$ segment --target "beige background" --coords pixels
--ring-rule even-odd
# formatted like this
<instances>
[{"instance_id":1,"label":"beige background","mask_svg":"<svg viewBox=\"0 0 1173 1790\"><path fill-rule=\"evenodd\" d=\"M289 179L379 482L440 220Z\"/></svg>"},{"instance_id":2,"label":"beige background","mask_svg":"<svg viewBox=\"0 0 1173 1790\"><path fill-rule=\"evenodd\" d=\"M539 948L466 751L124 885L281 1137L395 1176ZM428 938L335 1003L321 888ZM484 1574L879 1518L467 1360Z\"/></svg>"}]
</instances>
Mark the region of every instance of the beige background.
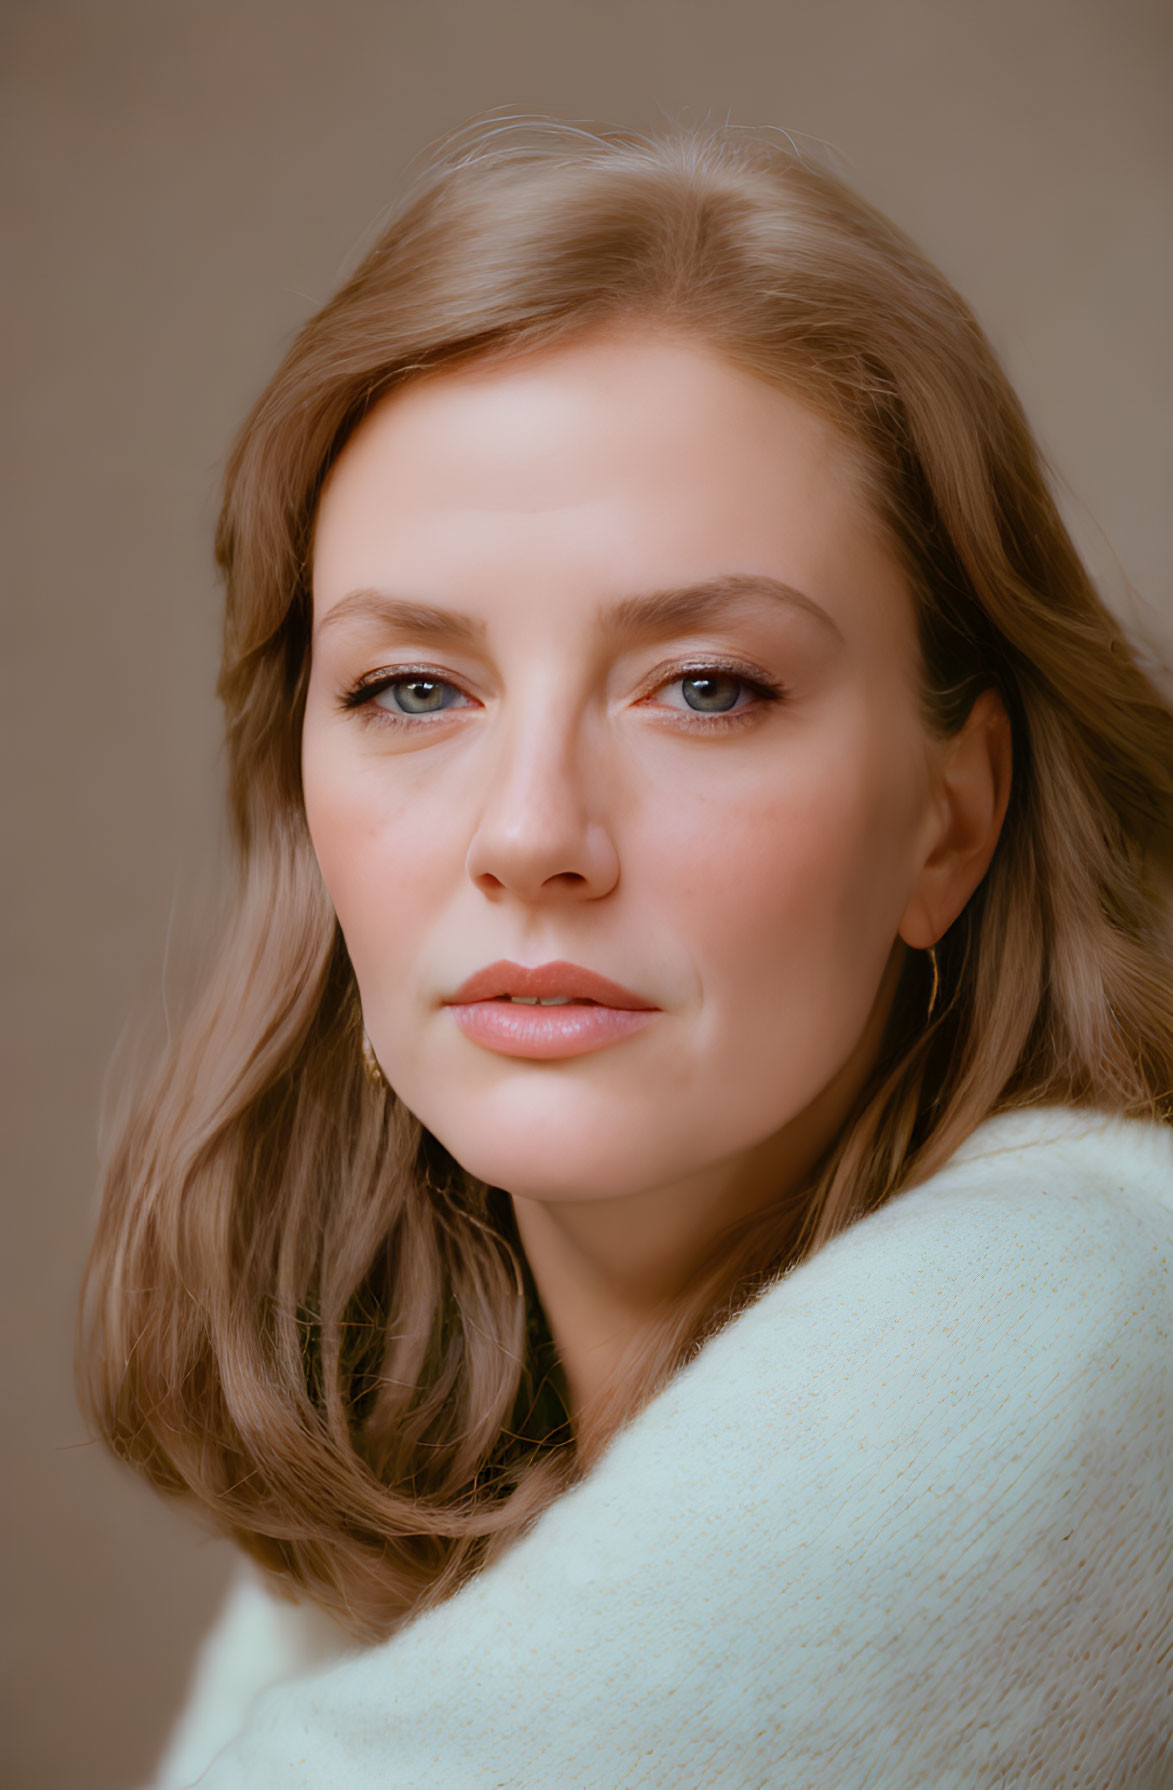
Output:
<instances>
[{"instance_id":1,"label":"beige background","mask_svg":"<svg viewBox=\"0 0 1173 1790\"><path fill-rule=\"evenodd\" d=\"M11 280L3 338L8 353L3 714L9 777L6 1067L5 1294L6 1784L120 1790L144 1778L180 1694L191 1651L223 1585L229 1559L84 1442L70 1387L72 1314L94 1199L96 1114L103 1070L127 1015L159 1000L165 937L198 912L201 870L216 852L220 769L213 685L218 612L209 548L216 484L230 433L293 330L322 301L427 142L489 106L643 125L664 114L778 124L834 145L857 185L912 231L972 301L1004 358L1067 490L1064 501L1127 629L1173 658L1164 504L1169 460L1168 227L1168 9L1157 0L772 0L319 0L108 0L7 3L1 19Z\"/></svg>"}]
</instances>

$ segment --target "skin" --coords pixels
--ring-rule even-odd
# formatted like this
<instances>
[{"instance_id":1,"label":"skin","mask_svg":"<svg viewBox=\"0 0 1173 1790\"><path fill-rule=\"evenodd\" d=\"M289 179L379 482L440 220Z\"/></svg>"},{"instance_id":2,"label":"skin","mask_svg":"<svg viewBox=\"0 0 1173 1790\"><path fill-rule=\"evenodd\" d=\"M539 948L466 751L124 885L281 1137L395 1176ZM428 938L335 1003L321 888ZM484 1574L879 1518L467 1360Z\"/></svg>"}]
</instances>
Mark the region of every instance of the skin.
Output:
<instances>
[{"instance_id":1,"label":"skin","mask_svg":"<svg viewBox=\"0 0 1173 1790\"><path fill-rule=\"evenodd\" d=\"M799 1188L836 1137L874 1061L907 947L928 948L962 910L991 860L1010 790L1010 726L994 693L983 694L955 740L936 742L919 720L914 612L906 580L865 499L850 445L799 401L685 336L629 326L499 363L421 377L377 406L338 458L320 501L313 558L314 636L303 740L304 793L311 838L355 968L368 1032L389 1083L461 1165L512 1195L521 1237L578 1412L659 1302L686 1286L730 1218ZM662 1009L641 1033L586 1056L548 1062L505 1057L465 1038L443 1005L472 971L503 957L529 966L560 958L598 970ZM760 594L729 601L717 615L651 633L616 635L606 612L624 597L726 574L766 574L807 595L827 619ZM467 614L485 626L480 641L433 634L355 608L352 593L375 589ZM359 678L396 666L429 667L448 706L420 714L409 680L354 709L341 700ZM728 660L786 690L771 704L723 670L716 685L687 685L684 673Z\"/></svg>"}]
</instances>

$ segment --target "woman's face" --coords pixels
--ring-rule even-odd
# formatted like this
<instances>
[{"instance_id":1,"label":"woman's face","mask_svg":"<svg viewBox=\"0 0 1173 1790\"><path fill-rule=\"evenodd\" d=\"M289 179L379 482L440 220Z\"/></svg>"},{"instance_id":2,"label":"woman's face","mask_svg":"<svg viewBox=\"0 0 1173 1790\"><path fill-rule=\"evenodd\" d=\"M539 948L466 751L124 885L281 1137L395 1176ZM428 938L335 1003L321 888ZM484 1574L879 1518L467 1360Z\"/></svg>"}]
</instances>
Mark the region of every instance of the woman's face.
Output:
<instances>
[{"instance_id":1,"label":"woman's face","mask_svg":"<svg viewBox=\"0 0 1173 1790\"><path fill-rule=\"evenodd\" d=\"M873 1061L903 953L900 930L920 945L917 879L934 825L931 744L918 719L914 616L906 583L863 501L847 446L802 404L685 337L634 329L414 382L380 403L342 452L320 500L313 563L314 635L302 750L309 829L358 980L367 1030L389 1083L467 1170L526 1199L588 1201L671 1187L726 1187L747 1173L810 1161L829 1143ZM491 973L477 1004L453 1002L468 977L503 960L522 967L574 964L622 986L642 1014L504 1003L508 973Z\"/></svg>"}]
</instances>

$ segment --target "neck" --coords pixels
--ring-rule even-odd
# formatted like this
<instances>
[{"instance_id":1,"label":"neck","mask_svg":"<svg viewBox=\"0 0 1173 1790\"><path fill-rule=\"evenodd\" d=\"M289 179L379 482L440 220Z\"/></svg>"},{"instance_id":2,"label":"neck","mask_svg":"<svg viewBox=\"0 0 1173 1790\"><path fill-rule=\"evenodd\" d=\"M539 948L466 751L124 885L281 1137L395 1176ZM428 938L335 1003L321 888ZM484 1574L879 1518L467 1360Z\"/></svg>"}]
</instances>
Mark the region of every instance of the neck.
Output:
<instances>
[{"instance_id":1,"label":"neck","mask_svg":"<svg viewBox=\"0 0 1173 1790\"><path fill-rule=\"evenodd\" d=\"M734 1158L709 1165L686 1179L616 1198L547 1200L512 1195L519 1236L565 1373L575 1423L606 1386L625 1351L680 1299L713 1262L724 1228L766 1207L793 1206L800 1222L803 1193L840 1133L878 1057L901 963L895 953L864 1031L850 1058L814 1101L770 1137Z\"/></svg>"}]
</instances>

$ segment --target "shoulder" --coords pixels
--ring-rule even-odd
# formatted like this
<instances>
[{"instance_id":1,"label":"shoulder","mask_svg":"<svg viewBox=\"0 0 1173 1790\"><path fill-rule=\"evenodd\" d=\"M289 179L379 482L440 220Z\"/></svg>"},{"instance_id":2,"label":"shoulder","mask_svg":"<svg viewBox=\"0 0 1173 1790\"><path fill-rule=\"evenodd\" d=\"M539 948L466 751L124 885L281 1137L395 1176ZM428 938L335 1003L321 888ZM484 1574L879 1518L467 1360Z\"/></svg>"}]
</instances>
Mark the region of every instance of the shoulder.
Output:
<instances>
[{"instance_id":1,"label":"shoulder","mask_svg":"<svg viewBox=\"0 0 1173 1790\"><path fill-rule=\"evenodd\" d=\"M1173 1210L1173 1125L1084 1108L1050 1105L1000 1111L979 1124L954 1152L942 1169L920 1186L956 1189L1049 1189L1077 1196L1102 1196L1164 1210L1166 1221Z\"/></svg>"},{"instance_id":2,"label":"shoulder","mask_svg":"<svg viewBox=\"0 0 1173 1790\"><path fill-rule=\"evenodd\" d=\"M967 1213L1002 1234L1017 1220L1038 1234L1053 1226L1060 1234L1086 1229L1107 1234L1133 1227L1168 1235L1173 1218L1173 1126L1082 1109L1051 1106L1002 1111L978 1126L935 1174L898 1194L866 1220L878 1235L912 1228L922 1219L935 1216L964 1230Z\"/></svg>"},{"instance_id":3,"label":"shoulder","mask_svg":"<svg viewBox=\"0 0 1173 1790\"><path fill-rule=\"evenodd\" d=\"M1114 1306L1121 1322L1139 1301L1169 1298L1168 1262L1173 1236L1173 1127L1068 1107L1043 1107L999 1113L976 1128L940 1170L863 1217L767 1294L779 1307L799 1297L819 1302L836 1286L914 1326L968 1308L974 1316L1028 1319L1042 1303L1052 1321L1093 1322Z\"/></svg>"},{"instance_id":4,"label":"shoulder","mask_svg":"<svg viewBox=\"0 0 1173 1790\"><path fill-rule=\"evenodd\" d=\"M1161 1340L1169 1314L1169 1258L1173 1241L1173 1127L1062 1106L999 1113L977 1128L936 1175L903 1192L843 1236L841 1266L847 1274L873 1275L877 1262L890 1261L908 1295L917 1287L926 1317L947 1307L967 1313L972 1328L1027 1332L1044 1321L1054 1341L1089 1346L1099 1334Z\"/></svg>"},{"instance_id":5,"label":"shoulder","mask_svg":"<svg viewBox=\"0 0 1173 1790\"><path fill-rule=\"evenodd\" d=\"M1129 1447L1170 1446L1168 1412L1173 1399L1169 1259L1173 1251L1173 1134L1168 1127L1061 1107L1001 1114L981 1125L938 1172L861 1219L772 1286L708 1343L645 1414L649 1432L694 1429L699 1443L712 1424L748 1473L769 1462L768 1434L794 1458L836 1462L868 1440L907 1463L934 1441L967 1439L990 1472L1026 1447L1037 1467L1091 1444L1092 1408L1107 1422L1112 1411L1127 1411ZM1103 1435L1091 1451L1103 1460Z\"/></svg>"},{"instance_id":6,"label":"shoulder","mask_svg":"<svg viewBox=\"0 0 1173 1790\"><path fill-rule=\"evenodd\" d=\"M237 1556L233 1574L217 1616L202 1643L191 1674L184 1703L156 1769L150 1790L166 1790L191 1784L215 1753L240 1730L256 1697L272 1686L318 1669L355 1651L347 1636L314 1604L279 1597L251 1563Z\"/></svg>"}]
</instances>

